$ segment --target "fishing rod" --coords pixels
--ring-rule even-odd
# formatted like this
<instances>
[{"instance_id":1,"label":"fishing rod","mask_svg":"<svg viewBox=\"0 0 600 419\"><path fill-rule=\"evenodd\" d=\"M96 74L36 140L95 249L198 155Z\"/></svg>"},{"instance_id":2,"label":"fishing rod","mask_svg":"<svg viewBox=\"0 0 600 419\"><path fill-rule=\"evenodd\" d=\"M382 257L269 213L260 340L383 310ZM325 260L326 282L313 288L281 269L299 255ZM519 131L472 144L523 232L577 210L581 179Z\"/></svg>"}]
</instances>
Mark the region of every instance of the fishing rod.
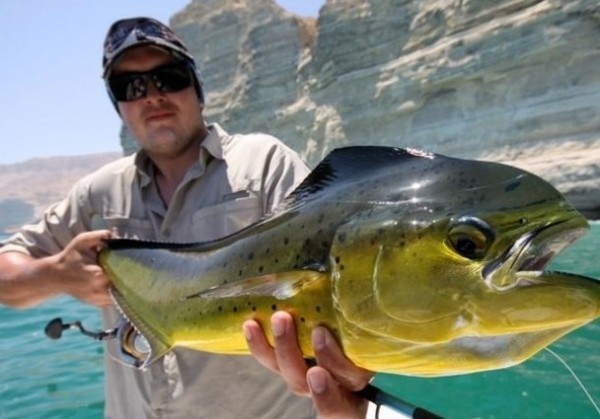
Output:
<instances>
[{"instance_id":1,"label":"fishing rod","mask_svg":"<svg viewBox=\"0 0 600 419\"><path fill-rule=\"evenodd\" d=\"M379 409L383 406L410 418L417 419L443 419L443 417L421 407L416 406L397 397L385 392L372 384L368 384L366 387L355 393L359 396L376 405L375 417L379 418Z\"/></svg>"},{"instance_id":2,"label":"fishing rod","mask_svg":"<svg viewBox=\"0 0 600 419\"><path fill-rule=\"evenodd\" d=\"M371 384L367 384L366 387L359 391L355 392L356 395L365 399L372 403L376 406L375 417L379 418L379 411L382 406L401 414L405 417L416 419L443 419L443 417L421 407L416 406L410 403L390 394ZM317 364L314 358L306 358L306 363L309 367L316 366Z\"/></svg>"},{"instance_id":3,"label":"fishing rod","mask_svg":"<svg viewBox=\"0 0 600 419\"><path fill-rule=\"evenodd\" d=\"M376 417L378 417L380 408L384 406L396 412L414 419L444 419L442 417L421 407L416 406L397 397L385 392L372 384L368 384L365 388L355 393L357 395L376 405ZM76 321L72 323L63 323L62 318L53 318L46 326L44 330L46 335L51 339L56 340L62 336L63 331L71 329L77 329L83 334L96 340L102 341L116 338L117 334L118 328L95 332L90 331L84 328L81 321ZM312 359L308 359L307 364L313 367L317 363Z\"/></svg>"}]
</instances>

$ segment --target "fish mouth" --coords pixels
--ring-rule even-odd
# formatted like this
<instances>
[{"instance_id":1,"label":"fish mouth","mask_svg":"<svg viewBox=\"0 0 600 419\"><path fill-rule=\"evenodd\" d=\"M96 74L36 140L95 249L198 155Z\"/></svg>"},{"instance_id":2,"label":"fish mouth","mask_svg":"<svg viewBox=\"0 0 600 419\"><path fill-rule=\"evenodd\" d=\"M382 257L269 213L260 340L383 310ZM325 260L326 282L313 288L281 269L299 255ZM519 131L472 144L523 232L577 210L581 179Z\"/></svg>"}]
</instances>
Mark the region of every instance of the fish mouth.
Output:
<instances>
[{"instance_id":1,"label":"fish mouth","mask_svg":"<svg viewBox=\"0 0 600 419\"><path fill-rule=\"evenodd\" d=\"M116 342L109 344L111 356L117 361L129 366L140 369L146 366L152 354L152 349L145 336L135 326L126 314L116 296L117 291L111 288L109 292L114 305L122 316L117 326L117 331Z\"/></svg>"},{"instance_id":2,"label":"fish mouth","mask_svg":"<svg viewBox=\"0 0 600 419\"><path fill-rule=\"evenodd\" d=\"M526 233L521 236L497 258L485 265L482 271L483 278L488 285L498 290L504 290L516 286L528 285L527 280L517 274L521 272L535 272L542 273L550 262L567 247L586 233L589 227L584 218L574 217L553 222Z\"/></svg>"}]
</instances>

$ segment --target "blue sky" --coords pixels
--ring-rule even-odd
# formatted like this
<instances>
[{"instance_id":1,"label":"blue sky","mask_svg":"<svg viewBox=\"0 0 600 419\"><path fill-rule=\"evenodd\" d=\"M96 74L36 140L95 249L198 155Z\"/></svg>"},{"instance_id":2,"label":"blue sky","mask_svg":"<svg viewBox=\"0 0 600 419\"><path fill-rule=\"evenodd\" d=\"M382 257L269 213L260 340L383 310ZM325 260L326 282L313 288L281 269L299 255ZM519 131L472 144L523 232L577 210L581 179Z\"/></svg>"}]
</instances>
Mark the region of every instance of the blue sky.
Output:
<instances>
[{"instance_id":1,"label":"blue sky","mask_svg":"<svg viewBox=\"0 0 600 419\"><path fill-rule=\"evenodd\" d=\"M36 157L87 154L119 150L118 136L120 121L106 95L100 75L102 42L109 25L119 18L140 15L152 16L166 22L175 13L183 9L192 0L111 0L93 1L71 0L0 0L0 79L3 83L0 93L0 128L2 132L0 164L14 163ZM315 16L326 0L277 0L285 9L304 16Z\"/></svg>"}]
</instances>

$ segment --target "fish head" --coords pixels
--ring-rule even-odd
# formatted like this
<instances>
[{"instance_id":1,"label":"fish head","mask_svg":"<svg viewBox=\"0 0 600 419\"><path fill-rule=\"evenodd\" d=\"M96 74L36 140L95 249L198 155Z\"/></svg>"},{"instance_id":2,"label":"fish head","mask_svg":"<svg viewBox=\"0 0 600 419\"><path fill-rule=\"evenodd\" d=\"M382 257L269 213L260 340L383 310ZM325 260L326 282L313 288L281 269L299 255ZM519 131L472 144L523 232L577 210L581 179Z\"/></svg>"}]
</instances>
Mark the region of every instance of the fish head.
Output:
<instances>
[{"instance_id":1,"label":"fish head","mask_svg":"<svg viewBox=\"0 0 600 419\"><path fill-rule=\"evenodd\" d=\"M334 301L342 321L353 326L346 329L364 340L365 334L397 343L403 354L410 349L414 355L426 359L429 352L455 360L455 368L444 362L416 370L419 375L462 373L501 367L520 362L566 333L600 316L600 281L572 274L544 271L549 262L566 247L585 233L589 227L586 219L577 212L554 187L539 177L514 167L487 162L449 159L438 156L424 167L398 176L398 182L405 186L390 189L390 194L337 230L331 254ZM385 362L388 370L393 363L388 357ZM402 372L406 371L403 357Z\"/></svg>"}]
</instances>

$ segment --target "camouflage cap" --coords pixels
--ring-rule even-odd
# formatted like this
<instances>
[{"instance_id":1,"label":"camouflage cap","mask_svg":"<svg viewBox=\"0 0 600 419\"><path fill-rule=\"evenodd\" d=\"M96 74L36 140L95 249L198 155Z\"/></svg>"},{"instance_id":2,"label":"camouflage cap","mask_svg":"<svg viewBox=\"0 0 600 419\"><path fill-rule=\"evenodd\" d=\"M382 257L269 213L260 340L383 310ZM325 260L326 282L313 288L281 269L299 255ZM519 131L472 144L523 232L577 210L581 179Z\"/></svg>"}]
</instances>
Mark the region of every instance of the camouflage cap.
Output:
<instances>
[{"instance_id":1,"label":"camouflage cap","mask_svg":"<svg viewBox=\"0 0 600 419\"><path fill-rule=\"evenodd\" d=\"M183 42L175 34L169 27L154 19L146 17L137 17L119 20L112 24L107 33L104 44L103 57L103 79L109 77L112 67L123 53L127 50L134 47L145 45L154 45L174 55L180 59L186 60L195 65L194 59Z\"/></svg>"}]
</instances>

